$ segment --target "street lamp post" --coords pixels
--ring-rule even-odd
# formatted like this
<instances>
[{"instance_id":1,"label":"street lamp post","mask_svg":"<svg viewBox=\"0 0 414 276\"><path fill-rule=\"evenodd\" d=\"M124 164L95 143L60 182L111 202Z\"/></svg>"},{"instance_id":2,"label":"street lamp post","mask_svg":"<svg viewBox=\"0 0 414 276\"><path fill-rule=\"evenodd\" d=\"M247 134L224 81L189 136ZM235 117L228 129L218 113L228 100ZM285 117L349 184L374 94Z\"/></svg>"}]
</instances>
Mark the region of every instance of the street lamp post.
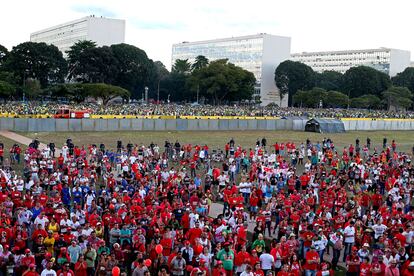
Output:
<instances>
[{"instance_id":1,"label":"street lamp post","mask_svg":"<svg viewBox=\"0 0 414 276\"><path fill-rule=\"evenodd\" d=\"M199 103L199 84L197 84L197 93L196 98L197 96L196 101L198 105Z\"/></svg>"},{"instance_id":2,"label":"street lamp post","mask_svg":"<svg viewBox=\"0 0 414 276\"><path fill-rule=\"evenodd\" d=\"M159 99L160 89L160 83L161 79L158 80L157 93L157 104L159 104L159 100L161 99Z\"/></svg>"},{"instance_id":3,"label":"street lamp post","mask_svg":"<svg viewBox=\"0 0 414 276\"><path fill-rule=\"evenodd\" d=\"M148 103L148 87L145 87L145 102Z\"/></svg>"}]
</instances>

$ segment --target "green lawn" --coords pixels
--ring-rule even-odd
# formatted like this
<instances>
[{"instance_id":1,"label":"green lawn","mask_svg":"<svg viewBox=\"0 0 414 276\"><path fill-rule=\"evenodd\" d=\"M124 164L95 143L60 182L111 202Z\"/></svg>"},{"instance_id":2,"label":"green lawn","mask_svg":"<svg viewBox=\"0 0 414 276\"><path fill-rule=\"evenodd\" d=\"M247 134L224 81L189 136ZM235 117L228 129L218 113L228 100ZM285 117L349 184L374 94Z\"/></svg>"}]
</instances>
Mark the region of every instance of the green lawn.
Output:
<instances>
[{"instance_id":1,"label":"green lawn","mask_svg":"<svg viewBox=\"0 0 414 276\"><path fill-rule=\"evenodd\" d=\"M258 138L266 137L269 145L278 142L294 141L296 143L304 142L308 138L312 141L322 141L324 137L328 137L332 139L337 147L341 148L350 144L355 144L355 139L359 137L361 145L366 144L366 138L370 136L372 145L379 148L382 147L382 138L387 137L389 144L393 138L397 141L398 149L404 151L410 152L414 142L414 131L367 131L349 132L341 134L321 134L304 132L288 131L206 131L194 132L190 131L160 132L130 131L132 132L86 132L22 133L20 134L33 138L39 138L40 142L48 143L52 141L56 143L57 147L61 147L67 138L71 138L75 144L82 145L97 144L104 143L109 148L116 148L116 141L121 139L124 145L128 143L149 145L150 141L156 143L162 148L167 138L171 143L178 139L181 144L189 143L194 144L205 144L209 145L210 149L223 148L225 143L234 137L235 142L246 148L254 147L255 143Z\"/></svg>"},{"instance_id":2,"label":"green lawn","mask_svg":"<svg viewBox=\"0 0 414 276\"><path fill-rule=\"evenodd\" d=\"M0 136L0 142L4 144L4 159L6 159L6 158L10 160L9 149L15 144L17 144L22 148L21 161L20 165L13 165L12 167L18 171L22 171L23 167L23 159L24 155L23 152L27 147L27 146L20 144L14 141L9 139L2 136Z\"/></svg>"}]
</instances>

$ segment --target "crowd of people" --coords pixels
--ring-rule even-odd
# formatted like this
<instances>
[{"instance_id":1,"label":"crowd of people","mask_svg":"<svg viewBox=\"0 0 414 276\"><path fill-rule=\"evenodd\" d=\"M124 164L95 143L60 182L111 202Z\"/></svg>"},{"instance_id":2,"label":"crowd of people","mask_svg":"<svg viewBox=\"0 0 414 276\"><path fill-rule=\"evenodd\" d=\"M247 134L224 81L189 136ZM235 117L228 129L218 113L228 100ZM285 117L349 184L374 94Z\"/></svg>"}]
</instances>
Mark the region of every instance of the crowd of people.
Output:
<instances>
[{"instance_id":1,"label":"crowd of people","mask_svg":"<svg viewBox=\"0 0 414 276\"><path fill-rule=\"evenodd\" d=\"M110 104L106 106L92 103L84 103L80 104L66 104L71 110L91 110L91 113L97 115L130 115L145 116L156 115L191 116L252 116L285 117L300 116L312 118L314 117L335 118L414 118L414 112L410 111L395 111L377 110L355 109L329 109L291 108L280 108L276 106L260 107L261 106L243 104L241 105L221 105L217 106L203 105L179 104L142 104L138 103L120 104ZM52 115L56 113L62 105L52 102L47 103L33 102L10 102L0 104L0 113L7 113L19 115Z\"/></svg>"},{"instance_id":2,"label":"crowd of people","mask_svg":"<svg viewBox=\"0 0 414 276\"><path fill-rule=\"evenodd\" d=\"M69 139L62 147L51 144L41 149L37 140L24 149L17 150L15 144L9 157L5 152L10 151L0 144L1 165L0 176L0 275L48 276L61 275L93 276L98 275L163 275L248 276L271 275L290 276L333 275L342 267L348 275L409 276L414 274L413 244L414 240L414 168L411 161L411 155L398 150L397 142L384 139L382 147L375 148L369 139L339 149L329 137L320 142L307 140L300 144L287 141L269 141L263 138L250 148L243 148L233 139L223 143L222 152L213 151L206 145L184 145L177 141L167 141L162 145L123 144L119 141L113 150L104 144L76 145ZM219 161L212 157L223 156Z\"/></svg>"}]
</instances>

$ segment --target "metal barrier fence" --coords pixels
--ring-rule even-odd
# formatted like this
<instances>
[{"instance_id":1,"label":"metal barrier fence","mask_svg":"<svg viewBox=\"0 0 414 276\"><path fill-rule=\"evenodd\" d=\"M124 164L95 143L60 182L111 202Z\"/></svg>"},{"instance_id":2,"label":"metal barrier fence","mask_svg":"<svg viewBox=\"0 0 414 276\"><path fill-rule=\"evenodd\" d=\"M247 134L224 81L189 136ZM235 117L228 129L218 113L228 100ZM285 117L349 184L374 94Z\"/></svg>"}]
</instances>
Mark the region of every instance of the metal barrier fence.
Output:
<instances>
[{"instance_id":1,"label":"metal barrier fence","mask_svg":"<svg viewBox=\"0 0 414 276\"><path fill-rule=\"evenodd\" d=\"M268 130L272 131L281 130L287 130L304 131L307 119L268 119L264 120L260 119L149 119L145 118L123 119L64 119L42 118L6 118L4 117L0 119L0 130L7 130L23 132L51 132L106 131L204 131L245 130ZM364 120L358 119L344 119L343 121L346 131L367 130L414 130L414 120L404 119L399 120L379 119L374 120L368 119Z\"/></svg>"}]
</instances>

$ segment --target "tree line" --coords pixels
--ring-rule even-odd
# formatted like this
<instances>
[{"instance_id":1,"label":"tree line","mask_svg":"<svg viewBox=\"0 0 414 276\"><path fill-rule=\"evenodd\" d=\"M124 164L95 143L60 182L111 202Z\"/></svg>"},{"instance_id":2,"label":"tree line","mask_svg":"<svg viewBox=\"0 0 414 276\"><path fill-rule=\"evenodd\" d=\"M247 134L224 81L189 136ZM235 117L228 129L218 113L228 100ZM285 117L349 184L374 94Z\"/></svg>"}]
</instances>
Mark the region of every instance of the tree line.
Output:
<instances>
[{"instance_id":1,"label":"tree line","mask_svg":"<svg viewBox=\"0 0 414 276\"><path fill-rule=\"evenodd\" d=\"M234 101L251 100L256 82L253 74L229 62L225 59L212 61L203 56L197 56L192 64L187 60L176 60L170 73L160 61L154 61L149 58L145 51L132 45L122 44L99 47L93 41L78 41L64 55L54 46L43 43L25 42L14 47L10 52L0 44L0 99L20 99L24 96L29 99L37 99L47 97L53 99L62 98L82 103L87 97L100 98L104 104L116 97L126 99L142 99L146 87L148 87L148 98L163 101L192 102L196 101L215 104L226 103ZM275 70L275 82L280 91L281 97L288 97L289 106L318 107L330 107L387 108L406 109L412 107L414 86L414 68L408 68L391 79L387 74L366 66L351 67L345 74L332 71L320 73L314 72L311 67L299 62L284 61Z\"/></svg>"},{"instance_id":2,"label":"tree line","mask_svg":"<svg viewBox=\"0 0 414 276\"><path fill-rule=\"evenodd\" d=\"M344 108L349 107L358 108L381 109L383 108L401 110L409 109L413 107L414 78L414 68L411 67L407 68L402 72L391 78L386 74L368 66L362 66L352 67L343 74L333 71L327 71L320 73L313 71L311 67L299 62L289 61L284 61L275 69L275 81L277 86L281 92L281 97L288 97L289 106L310 107L314 108L321 107L337 107Z\"/></svg>"},{"instance_id":3,"label":"tree line","mask_svg":"<svg viewBox=\"0 0 414 276\"><path fill-rule=\"evenodd\" d=\"M63 98L73 101L82 102L88 97L99 98L105 104L115 97L121 97L125 99L141 99L147 86L149 98L162 101L193 101L199 98L216 103L251 98L254 89L255 79L253 74L224 60L210 62L203 56L199 56L193 64L185 60L177 60L170 73L161 62L151 60L143 50L129 44L121 44L99 47L92 41L78 41L66 53L66 59L56 46L44 43L24 42L14 47L10 52L4 47L0 45L0 99L20 99L24 96L29 99L39 99L39 97L48 97L52 99Z\"/></svg>"}]
</instances>

